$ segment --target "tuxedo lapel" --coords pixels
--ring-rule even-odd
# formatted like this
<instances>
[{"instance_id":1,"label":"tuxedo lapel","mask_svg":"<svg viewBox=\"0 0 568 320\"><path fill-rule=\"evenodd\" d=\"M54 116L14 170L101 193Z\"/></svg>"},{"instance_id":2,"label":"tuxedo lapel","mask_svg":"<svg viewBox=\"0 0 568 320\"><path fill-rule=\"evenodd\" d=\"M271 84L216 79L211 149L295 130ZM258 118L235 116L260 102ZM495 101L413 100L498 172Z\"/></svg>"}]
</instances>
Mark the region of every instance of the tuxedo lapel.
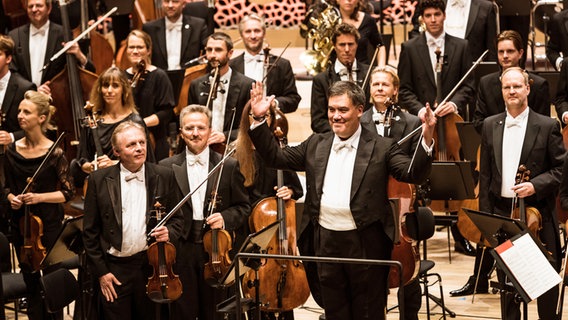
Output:
<instances>
[{"instance_id":1,"label":"tuxedo lapel","mask_svg":"<svg viewBox=\"0 0 568 320\"><path fill-rule=\"evenodd\" d=\"M496 166L498 170L500 175L502 175L502 158L503 138L505 118L505 113L503 115L494 121L493 126L493 151L495 156Z\"/></svg>"},{"instance_id":2,"label":"tuxedo lapel","mask_svg":"<svg viewBox=\"0 0 568 320\"><path fill-rule=\"evenodd\" d=\"M0 101L0 110L2 114L2 117L8 114L13 103L12 102L16 93L17 91L18 93L18 83L16 83L15 78L12 74L8 83L3 101Z\"/></svg>"},{"instance_id":3,"label":"tuxedo lapel","mask_svg":"<svg viewBox=\"0 0 568 320\"><path fill-rule=\"evenodd\" d=\"M188 19L184 16L182 22L182 40L181 44L180 65L181 65L186 62L183 58L184 58L184 53L187 52L187 45L189 44L189 40L193 31Z\"/></svg>"},{"instance_id":4,"label":"tuxedo lapel","mask_svg":"<svg viewBox=\"0 0 568 320\"><path fill-rule=\"evenodd\" d=\"M416 47L415 57L419 56L422 61L422 65L424 68L424 70L430 80L432 85L435 87L436 82L435 81L435 77L430 58L430 52L428 46L426 42L426 38L424 34L422 34L417 46Z\"/></svg>"},{"instance_id":5,"label":"tuxedo lapel","mask_svg":"<svg viewBox=\"0 0 568 320\"><path fill-rule=\"evenodd\" d=\"M465 39L467 39L475 24L476 22L480 23L477 21L477 17L479 10L479 4L475 1L471 1L470 6L469 14L467 23L465 35Z\"/></svg>"},{"instance_id":6,"label":"tuxedo lapel","mask_svg":"<svg viewBox=\"0 0 568 320\"><path fill-rule=\"evenodd\" d=\"M31 59L29 47L29 43L30 31L31 25L28 25L28 27L22 29L21 36L19 40L20 42L21 48L17 48L22 50L22 55L27 58L25 58L23 62L24 64L25 73L23 72L22 71L22 75L27 75L26 79L31 79Z\"/></svg>"},{"instance_id":7,"label":"tuxedo lapel","mask_svg":"<svg viewBox=\"0 0 568 320\"><path fill-rule=\"evenodd\" d=\"M314 178L316 182L316 190L318 197L316 198L320 199L322 194L323 184L329 156L331 151L331 146L333 141L334 135L333 133L328 133L316 147L314 164L320 164L314 167Z\"/></svg>"},{"instance_id":8,"label":"tuxedo lapel","mask_svg":"<svg viewBox=\"0 0 568 320\"><path fill-rule=\"evenodd\" d=\"M45 56L44 59L44 65L48 63L51 58L56 52L55 48L56 48L57 43L56 38L56 34L55 36L54 31L53 24L51 24L48 33L48 37ZM44 71L42 74L42 84L45 80L46 81L50 79L43 79L44 75L45 76L46 72Z\"/></svg>"},{"instance_id":9,"label":"tuxedo lapel","mask_svg":"<svg viewBox=\"0 0 568 320\"><path fill-rule=\"evenodd\" d=\"M233 114L232 109L237 107L238 98L240 94L241 88L241 82L235 70L233 70L229 86L227 93L225 108L224 123L224 128L231 128L232 114Z\"/></svg>"},{"instance_id":10,"label":"tuxedo lapel","mask_svg":"<svg viewBox=\"0 0 568 320\"><path fill-rule=\"evenodd\" d=\"M242 54L233 59L230 64L233 71L237 71L243 74L244 74L244 53L242 53Z\"/></svg>"},{"instance_id":11,"label":"tuxedo lapel","mask_svg":"<svg viewBox=\"0 0 568 320\"><path fill-rule=\"evenodd\" d=\"M376 143L373 139L373 135L370 132L363 128L361 134L354 165L353 175L352 179L350 199L352 200L356 193L362 181L369 163L375 147Z\"/></svg>"},{"instance_id":12,"label":"tuxedo lapel","mask_svg":"<svg viewBox=\"0 0 568 320\"><path fill-rule=\"evenodd\" d=\"M147 203L145 214L146 216L146 224L148 224L150 217L150 210L154 210L154 206L157 197L162 195L161 190L158 190L159 186L159 176L150 166L146 165L145 166L146 193Z\"/></svg>"},{"instance_id":13,"label":"tuxedo lapel","mask_svg":"<svg viewBox=\"0 0 568 320\"><path fill-rule=\"evenodd\" d=\"M204 201L204 207L203 205L204 211L204 217L207 217L207 212L205 212L207 210L210 199L209 199L217 182L219 173L221 169L218 170L210 176L206 184L206 188L207 188ZM210 154L208 172L210 172L221 160L221 155L211 150L210 149Z\"/></svg>"},{"instance_id":14,"label":"tuxedo lapel","mask_svg":"<svg viewBox=\"0 0 568 320\"><path fill-rule=\"evenodd\" d=\"M519 164L524 164L526 165L534 146L540 130L540 127L539 123L534 121L533 111L529 111L529 115L528 115L526 131L521 153L520 162Z\"/></svg>"},{"instance_id":15,"label":"tuxedo lapel","mask_svg":"<svg viewBox=\"0 0 568 320\"><path fill-rule=\"evenodd\" d=\"M455 43L447 34L445 37L443 57L442 74L442 87L444 87L444 84L451 85L445 81L444 81L450 72L455 72L454 70L450 70L451 66L455 65L459 66L462 64L454 62L455 56ZM444 61L446 58L447 57L447 61ZM451 89L446 92L448 92L452 89Z\"/></svg>"},{"instance_id":16,"label":"tuxedo lapel","mask_svg":"<svg viewBox=\"0 0 568 320\"><path fill-rule=\"evenodd\" d=\"M158 27L156 34L157 43L153 44L153 45L158 47L160 51L166 62L167 62L168 57L167 53L166 38L165 18L163 18L161 22L162 23L157 24L157 29Z\"/></svg>"},{"instance_id":17,"label":"tuxedo lapel","mask_svg":"<svg viewBox=\"0 0 568 320\"><path fill-rule=\"evenodd\" d=\"M109 195L110 201L113 208L114 213L117 224L120 230L122 229L122 206L120 186L120 169L119 165L115 165L112 171L109 175L104 178L107 188Z\"/></svg>"}]
</instances>

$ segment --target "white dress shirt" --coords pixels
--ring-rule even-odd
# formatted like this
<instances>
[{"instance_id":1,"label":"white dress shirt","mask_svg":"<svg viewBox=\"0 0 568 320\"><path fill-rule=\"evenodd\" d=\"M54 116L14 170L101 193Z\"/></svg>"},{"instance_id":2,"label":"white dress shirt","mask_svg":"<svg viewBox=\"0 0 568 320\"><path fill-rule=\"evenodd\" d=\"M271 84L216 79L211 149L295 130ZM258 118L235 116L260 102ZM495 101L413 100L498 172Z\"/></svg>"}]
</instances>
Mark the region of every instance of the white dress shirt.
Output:
<instances>
[{"instance_id":1,"label":"white dress shirt","mask_svg":"<svg viewBox=\"0 0 568 320\"><path fill-rule=\"evenodd\" d=\"M341 81L349 81L349 72L347 66L343 65L339 60L340 59L336 59L334 66L334 69L336 73L340 76ZM356 84L357 82L357 60L354 60L351 70L352 82L353 80Z\"/></svg>"},{"instance_id":2,"label":"white dress shirt","mask_svg":"<svg viewBox=\"0 0 568 320\"><path fill-rule=\"evenodd\" d=\"M453 36L463 39L465 39L466 32L468 21L470 8L471 4L471 0L448 0L446 8L446 17L444 27L445 32Z\"/></svg>"},{"instance_id":3,"label":"white dress shirt","mask_svg":"<svg viewBox=\"0 0 568 320\"><path fill-rule=\"evenodd\" d=\"M168 70L177 70L181 69L180 63L181 57L182 26L182 16L181 14L176 22L171 22L169 19L165 18L166 36L167 59L168 63Z\"/></svg>"},{"instance_id":4,"label":"white dress shirt","mask_svg":"<svg viewBox=\"0 0 568 320\"><path fill-rule=\"evenodd\" d=\"M511 189L515 184L516 173L520 164L520 158L528 121L529 107L514 119L507 111L507 116L505 122L505 126L503 135L502 158L502 174L501 195L502 197L511 198L515 197L515 193Z\"/></svg>"},{"instance_id":5,"label":"white dress shirt","mask_svg":"<svg viewBox=\"0 0 568 320\"><path fill-rule=\"evenodd\" d=\"M207 147L198 155L194 154L186 148L186 157L187 171L190 190L192 191L207 178L208 173L209 155L209 147ZM207 183L205 183L191 195L191 201L193 212L193 220L204 220L204 206L206 194Z\"/></svg>"},{"instance_id":6,"label":"white dress shirt","mask_svg":"<svg viewBox=\"0 0 568 320\"><path fill-rule=\"evenodd\" d=\"M226 102L230 83L230 79L232 74L232 70L230 67L228 72L220 77L220 81L217 90L218 88L217 96L212 105L212 129L219 132L223 132L224 126L226 107ZM212 77L209 78L210 82L213 81Z\"/></svg>"},{"instance_id":7,"label":"white dress shirt","mask_svg":"<svg viewBox=\"0 0 568 320\"><path fill-rule=\"evenodd\" d=\"M248 77L257 81L262 82L263 79L264 57L263 53L261 52L258 54L253 56L247 51L245 51L244 56L244 74Z\"/></svg>"},{"instance_id":8,"label":"white dress shirt","mask_svg":"<svg viewBox=\"0 0 568 320\"><path fill-rule=\"evenodd\" d=\"M442 57L444 56L445 42L445 32L442 33L438 38L434 38L430 33L426 31L425 33L427 45L429 49L430 59L432 64L432 68L434 75L435 82L437 83L436 70L437 57L435 52L439 47Z\"/></svg>"},{"instance_id":9,"label":"white dress shirt","mask_svg":"<svg viewBox=\"0 0 568 320\"><path fill-rule=\"evenodd\" d=\"M120 181L122 217L122 242L120 251L113 247L109 249L108 253L114 256L123 257L131 256L144 250L147 248L146 231L147 199L147 193L145 181L145 165L136 173L137 177L127 181L127 177L134 174L128 170L120 163Z\"/></svg>"},{"instance_id":10,"label":"white dress shirt","mask_svg":"<svg viewBox=\"0 0 568 320\"><path fill-rule=\"evenodd\" d=\"M5 110L4 109L2 106L5 96L7 89L8 84L11 74L11 73L8 69L8 71L0 80L0 112L4 113Z\"/></svg>"},{"instance_id":11,"label":"white dress shirt","mask_svg":"<svg viewBox=\"0 0 568 320\"><path fill-rule=\"evenodd\" d=\"M361 125L357 130L348 140L341 141L339 137L335 136L333 142L329 157L323 182L321 202L319 218L319 224L328 230L345 231L356 229L356 225L350 209L350 201L352 180L355 160L361 134Z\"/></svg>"},{"instance_id":12,"label":"white dress shirt","mask_svg":"<svg viewBox=\"0 0 568 320\"><path fill-rule=\"evenodd\" d=\"M34 84L39 87L41 84L42 74L41 70L44 64L46 57L45 58L46 53L48 36L49 32L50 21L47 21L43 26L38 29L30 24L29 52L30 59L31 75L31 79Z\"/></svg>"}]
</instances>

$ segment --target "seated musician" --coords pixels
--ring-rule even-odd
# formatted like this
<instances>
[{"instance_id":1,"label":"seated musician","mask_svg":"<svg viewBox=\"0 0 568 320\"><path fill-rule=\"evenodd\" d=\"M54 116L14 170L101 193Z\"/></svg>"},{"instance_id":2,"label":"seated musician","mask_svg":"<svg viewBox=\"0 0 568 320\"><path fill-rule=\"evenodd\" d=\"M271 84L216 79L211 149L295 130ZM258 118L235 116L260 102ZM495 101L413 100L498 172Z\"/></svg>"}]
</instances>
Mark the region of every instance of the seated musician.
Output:
<instances>
[{"instance_id":1,"label":"seated musician","mask_svg":"<svg viewBox=\"0 0 568 320\"><path fill-rule=\"evenodd\" d=\"M183 285L183 295L171 305L171 319L202 319L206 320L223 319L221 315L215 313L216 304L226 299L224 290L212 288L204 279L204 266L208 261L203 242L204 223L209 229L222 229L232 232L237 232L242 238L242 228L246 224L250 209L248 196L243 184L244 180L236 160L228 158L223 166L219 186L216 185L218 175L214 174L203 186L196 190L197 186L206 178L209 171L222 160L222 156L208 148L208 142L212 136L211 120L211 112L208 108L198 105L189 105L180 112L180 126L181 136L186 145L186 151L161 161L160 164L172 168L176 176L177 185L176 190L180 190L184 194L195 191L188 202L182 206L184 224L177 248L176 270ZM219 201L214 208L214 212L207 212L212 193L215 189ZM232 244L234 251L240 247L239 240Z\"/></svg>"},{"instance_id":2,"label":"seated musician","mask_svg":"<svg viewBox=\"0 0 568 320\"><path fill-rule=\"evenodd\" d=\"M330 132L331 128L328 120L327 109L328 91L330 86L337 81L352 81L361 86L362 86L369 67L368 65L360 62L356 59L357 45L360 36L356 28L349 24L340 24L336 29L331 40L332 40L337 58L334 62L330 63L327 69L323 71L314 77L311 94L311 127L314 133ZM364 88L365 96L365 101L369 101L369 89L368 85ZM365 111L369 106L365 103Z\"/></svg>"},{"instance_id":3,"label":"seated musician","mask_svg":"<svg viewBox=\"0 0 568 320\"><path fill-rule=\"evenodd\" d=\"M119 320L132 319L155 319L155 307L146 294L146 285L150 271L146 251L148 246L146 234L149 230L147 224L149 213L158 198L168 213L179 201L181 195L175 185L175 178L171 170L146 161L146 135L144 125L131 121L125 121L116 127L111 138L113 150L120 163L96 171L91 174L85 200L85 208L83 240L90 267L99 284L102 318ZM175 213L165 225L158 228L151 235L156 241L161 242L177 239L183 226L183 217Z\"/></svg>"},{"instance_id":4,"label":"seated musician","mask_svg":"<svg viewBox=\"0 0 568 320\"><path fill-rule=\"evenodd\" d=\"M72 164L71 169L76 185L82 185L86 175L94 171L95 168L102 169L117 164L118 160L117 155L113 151L111 139L113 133L117 126L126 121L133 121L145 126L144 122L136 110L130 85L126 77L122 71L116 67L111 67L103 72L96 81L91 91L89 103L92 104L92 112L99 121L95 124L91 123L92 127L86 123L82 130L81 135L77 158ZM147 160L151 162L155 162L151 147L146 144ZM96 156L96 143L99 143L103 154ZM93 130L99 138L98 141L95 141Z\"/></svg>"},{"instance_id":5,"label":"seated musician","mask_svg":"<svg viewBox=\"0 0 568 320\"><path fill-rule=\"evenodd\" d=\"M262 219L262 217L267 217L265 212L255 212L255 207L258 202L266 198L276 196L284 200L288 200L292 199L297 200L303 196L303 191L302 186L296 173L292 171L283 171L283 186L277 189L277 170L268 167L261 158L255 149L248 135L248 131L251 123L250 112L250 105L247 105L243 111L244 116L241 119L238 137L236 141L236 151L235 156L239 163L240 170L245 179L244 184L246 188L253 210L252 214L259 215L257 219ZM271 107L269 114L268 121L270 127L273 132L279 124L276 118L275 108ZM291 320L295 318L292 310L281 312L278 319L285 320ZM274 314L263 311L264 319L274 319ZM256 232L261 230L249 230ZM251 224L245 224L246 227ZM251 232L245 232L246 235ZM275 139L278 139L275 134Z\"/></svg>"},{"instance_id":6,"label":"seated musician","mask_svg":"<svg viewBox=\"0 0 568 320\"><path fill-rule=\"evenodd\" d=\"M522 198L527 206L532 206L538 210L542 218L542 228L535 237L539 238L542 243L553 259L553 267L558 271L562 260L557 216L555 212L556 195L560 182L565 154L558 122L554 119L534 112L527 103L530 90L529 75L519 67L510 67L501 74L502 92L505 101L506 111L485 119L483 124L480 163L479 210L505 216L511 215L514 197ZM558 296L558 285L537 298L539 319L561 319L556 314L556 303ZM511 292L501 292L501 319L520 319L520 307L518 301ZM516 173L521 164L525 165L530 172L528 182L515 183ZM505 285L505 274L498 269L499 283ZM487 251L484 257L491 258ZM476 267L480 262L476 258Z\"/></svg>"},{"instance_id":7,"label":"seated musician","mask_svg":"<svg viewBox=\"0 0 568 320\"><path fill-rule=\"evenodd\" d=\"M175 103L173 89L168 77L165 71L151 64L150 58L153 46L150 36L144 32L139 30L132 30L126 40L126 53L131 66L126 71L127 76L133 83L132 85L135 104L146 125L153 136L154 150L155 157L158 161L169 156L169 152L170 148L167 141L167 130L169 122L173 119ZM141 68L141 60L145 67Z\"/></svg>"},{"instance_id":8,"label":"seated musician","mask_svg":"<svg viewBox=\"0 0 568 320\"><path fill-rule=\"evenodd\" d=\"M57 147L41 169L31 182L30 187L26 189L28 178L32 178L54 142L48 139L45 135L46 130L51 127L50 120L55 108L50 105L50 99L47 95L34 91L27 91L18 109L18 122L25 135L8 146L6 153L6 160L4 170L6 181L7 199L10 204L10 212L18 226L28 211L40 219L43 226L43 235L40 239L39 234L26 236L25 231L17 232L14 243L20 261L20 267L24 273L24 279L28 287L28 317L33 320L50 318L45 310L40 291L39 282L40 273L33 265L39 266L40 261L29 261L35 259L23 259L21 246L37 239L47 249L51 248L56 240L62 225L63 211L61 204L71 199L74 194L74 188L67 161L61 148ZM48 272L53 270L43 270Z\"/></svg>"},{"instance_id":9,"label":"seated musician","mask_svg":"<svg viewBox=\"0 0 568 320\"><path fill-rule=\"evenodd\" d=\"M371 72L370 86L370 90L373 107L362 114L360 121L362 126L367 128L370 132L376 132L381 136L392 138L395 141L399 141L421 125L420 119L404 110L397 103L398 93L400 82L399 78L394 69L390 67L377 67ZM418 312L421 306L421 289L417 278L405 286L405 320L418 320ZM401 148L407 155L412 156L419 141L419 135L416 135L407 142L401 145Z\"/></svg>"},{"instance_id":10,"label":"seated musician","mask_svg":"<svg viewBox=\"0 0 568 320\"><path fill-rule=\"evenodd\" d=\"M209 144L229 143L235 139L243 110L250 97L250 90L252 86L253 80L230 67L229 62L233 53L233 43L229 35L222 32L216 32L209 37L206 42L206 56L210 68L219 68L220 79L217 85L217 90L216 94L211 92L212 80L209 74L203 76L196 79L191 82L188 96L188 104L196 104L208 106L212 113L212 130ZM235 119L231 128L231 122L233 111L235 107ZM231 137L226 137L232 127ZM214 99L208 95L214 94Z\"/></svg>"}]
</instances>

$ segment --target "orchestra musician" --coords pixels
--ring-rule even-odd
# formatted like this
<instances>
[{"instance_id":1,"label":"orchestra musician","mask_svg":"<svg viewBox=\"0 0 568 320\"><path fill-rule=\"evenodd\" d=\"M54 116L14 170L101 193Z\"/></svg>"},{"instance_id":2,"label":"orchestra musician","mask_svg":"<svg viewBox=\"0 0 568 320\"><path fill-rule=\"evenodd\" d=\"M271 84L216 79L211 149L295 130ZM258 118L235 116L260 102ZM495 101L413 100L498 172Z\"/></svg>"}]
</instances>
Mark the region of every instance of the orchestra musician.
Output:
<instances>
[{"instance_id":1,"label":"orchestra musician","mask_svg":"<svg viewBox=\"0 0 568 320\"><path fill-rule=\"evenodd\" d=\"M6 182L4 186L10 206L10 212L15 222L19 222L25 215L26 210L40 218L43 226L43 235L40 243L46 248L51 248L56 241L61 228L64 214L62 204L72 198L74 194L74 187L69 171L69 166L62 149L57 147L32 182L31 186L26 192L22 194L28 183L28 178L32 178L54 142L48 139L45 135L46 130L51 127L50 120L55 108L51 106L49 96L35 91L27 91L18 109L18 122L25 135L7 147L4 171ZM51 319L46 310L41 296L39 280L41 272L32 272L21 265L28 292L28 317L33 320L38 319ZM19 258L21 249L27 235L17 232L14 243ZM40 238L37 233L31 238ZM43 270L47 272L54 270Z\"/></svg>"},{"instance_id":2,"label":"orchestra musician","mask_svg":"<svg viewBox=\"0 0 568 320\"><path fill-rule=\"evenodd\" d=\"M566 25L566 21L568 17L568 7L563 10L553 15L552 18L548 24L548 31L549 39L546 45L546 55L550 63L554 66L557 71L560 71L565 57L568 57L568 28Z\"/></svg>"},{"instance_id":3,"label":"orchestra musician","mask_svg":"<svg viewBox=\"0 0 568 320\"><path fill-rule=\"evenodd\" d=\"M135 106L130 85L126 76L121 70L116 67L111 67L103 72L96 81L91 91L89 103L92 104L92 111L101 122L96 123L96 128L92 128L88 126L83 126L81 133L78 154L76 160L72 162L71 169L76 185L82 185L86 175L92 172L97 168L101 169L112 166L117 164L119 160L113 150L111 139L113 133L117 126L126 121L132 121L140 124L145 128L147 140L149 133L142 118L138 113ZM96 130L99 138L99 143L102 149L103 155L96 155L96 145L93 130ZM147 161L151 162L156 162L151 147L148 143L146 146ZM80 166L80 171L76 166Z\"/></svg>"},{"instance_id":4,"label":"orchestra musician","mask_svg":"<svg viewBox=\"0 0 568 320\"><path fill-rule=\"evenodd\" d=\"M490 116L503 112L505 109L505 103L500 87L500 79L502 72L511 67L521 67L520 64L523 58L525 46L519 33L512 30L505 30L498 35L496 40L498 55L498 62L502 70L500 71L486 75L480 79L478 87L478 96L476 108L474 114L473 121L477 131L481 132L484 119ZM533 73L529 73L531 89L528 98L528 102L532 110L543 115L550 116L550 108L549 85L546 79Z\"/></svg>"},{"instance_id":5,"label":"orchestra musician","mask_svg":"<svg viewBox=\"0 0 568 320\"><path fill-rule=\"evenodd\" d=\"M337 57L335 61L330 63L327 69L315 76L313 80L311 95L311 127L314 133L320 133L328 132L332 130L329 122L327 110L328 94L328 90L332 84L338 81L352 81L361 86L368 71L369 65L359 62L356 58L357 46L360 36L356 28L349 24L342 23L338 25L331 39L333 43L335 52ZM365 95L365 101L369 101L369 88L367 84L364 89ZM364 103L364 109L366 110L370 107L368 103Z\"/></svg>"},{"instance_id":6,"label":"orchestra musician","mask_svg":"<svg viewBox=\"0 0 568 320\"><path fill-rule=\"evenodd\" d=\"M164 70L176 70L185 69L189 61L200 56L201 52L204 48L205 40L207 36L207 25L204 19L182 14L184 8L186 4L186 0L171 0L162 2L162 9L165 15L164 17L144 24L142 30L150 36L153 44L151 55L152 59L152 64Z\"/></svg>"},{"instance_id":7,"label":"orchestra musician","mask_svg":"<svg viewBox=\"0 0 568 320\"><path fill-rule=\"evenodd\" d=\"M240 122L242 111L245 105L249 101L250 95L250 90L254 81L230 67L229 62L233 53L233 42L228 34L221 32L216 32L209 37L206 42L206 55L208 62L210 68L219 68L220 78L217 89L216 99L212 101L209 107L212 111L212 129L209 144L215 144L219 143L230 142L236 139L238 126ZM192 104L207 105L209 98L212 79L209 74L207 74L192 81L190 85L188 100L188 105ZM235 119L232 128L231 138L227 136L231 128L232 109L235 108Z\"/></svg>"},{"instance_id":8,"label":"orchestra musician","mask_svg":"<svg viewBox=\"0 0 568 320\"><path fill-rule=\"evenodd\" d=\"M505 101L506 111L485 119L483 125L480 164L480 182L479 207L481 211L510 216L514 196L525 199L526 206L536 207L542 217L542 229L536 235L553 258L553 266L558 272L560 268L561 256L558 223L558 219L555 212L556 196L560 182L565 153L558 122L552 118L535 113L528 104L528 96L531 89L529 83L529 75L519 67L511 67L504 71L501 76L503 97ZM538 298L538 314L540 319L560 319L556 314L556 303L558 295L558 285ZM502 319L520 319L519 304L510 293L501 293L501 310ZM530 172L530 181L515 184L516 171L522 163ZM498 270L499 282L504 285L504 274ZM492 258L486 253L486 258Z\"/></svg>"},{"instance_id":9,"label":"orchestra musician","mask_svg":"<svg viewBox=\"0 0 568 320\"><path fill-rule=\"evenodd\" d=\"M215 188L218 175L214 174L202 187L198 189L182 207L184 222L182 233L177 245L177 253L176 270L183 285L182 297L172 303L171 310L171 319L196 319L211 320L224 318L215 312L216 304L226 299L224 290L213 288L204 281L204 266L208 259L203 242L203 228L205 223L210 229L222 229L232 232L237 232L237 236L244 237L242 229L246 223L250 210L249 199L243 183L244 179L239 169L238 161L228 157L223 167L217 197L222 200L216 207L216 211L207 216L207 212L210 196ZM185 151L174 156L160 161L160 165L166 166L173 169L177 184L175 188L185 194L192 191L206 178L209 171L222 160L222 156L209 148L208 143L212 133L211 123L212 119L211 112L207 107L198 105L189 105L180 112L180 134L186 145ZM232 246L237 251L241 243L237 239Z\"/></svg>"},{"instance_id":10,"label":"orchestra musician","mask_svg":"<svg viewBox=\"0 0 568 320\"><path fill-rule=\"evenodd\" d=\"M170 147L167 141L167 130L169 122L174 118L174 112L175 100L172 86L165 71L151 64L151 54L153 46L150 36L144 32L139 30L132 30L126 39L126 53L131 65L126 71L128 78L133 80L138 73L140 76L137 81L133 81L133 92L135 104L146 125L149 129L153 137L154 149L154 153L156 160L160 160L169 156ZM145 67L141 68L141 61L144 61Z\"/></svg>"},{"instance_id":11,"label":"orchestra musician","mask_svg":"<svg viewBox=\"0 0 568 320\"><path fill-rule=\"evenodd\" d=\"M61 71L64 69L66 63L65 56L61 56L50 64L44 71L40 71L53 55L59 51L64 45L63 40L64 29L59 25L49 21L49 17L52 7L52 0L26 0L26 7L27 13L30 23L24 25L10 31L9 36L14 40L16 49L12 59L10 68L20 74L27 80L33 82L37 86L39 91L50 94L50 90L46 82L50 80ZM81 51L78 45L76 43L66 52L75 56L80 66L94 72L94 66Z\"/></svg>"},{"instance_id":12,"label":"orchestra musician","mask_svg":"<svg viewBox=\"0 0 568 320\"><path fill-rule=\"evenodd\" d=\"M146 161L146 135L144 125L131 121L125 121L116 127L111 138L114 153L119 160L118 164L95 171L90 176L85 202L83 241L92 272L98 279L102 319L155 319L154 305L146 294L146 284L151 271L146 250L148 246L147 235L150 212L158 198L168 212L181 200L181 195L175 185L175 179L171 170ZM165 242L179 237L183 224L183 217L179 214L174 214L164 225L156 229L151 235L158 242Z\"/></svg>"},{"instance_id":13,"label":"orchestra musician","mask_svg":"<svg viewBox=\"0 0 568 320\"><path fill-rule=\"evenodd\" d=\"M409 113L396 104L400 82L399 78L394 69L390 67L376 67L371 74L370 86L371 98L373 103L373 107L362 114L360 121L362 126L373 132L377 132L380 136L392 138L395 141L399 141L421 125L420 118ZM417 278L405 286L404 292L405 296L405 320L418 320L418 312L421 306L421 289ZM412 155L419 142L419 136L415 135L411 140L401 145L401 149L408 155ZM389 101L395 105L389 106Z\"/></svg>"},{"instance_id":14,"label":"orchestra musician","mask_svg":"<svg viewBox=\"0 0 568 320\"><path fill-rule=\"evenodd\" d=\"M268 167L255 149L248 135L248 131L251 123L250 110L250 105L246 105L243 113L245 116L241 118L238 137L236 141L236 151L235 156L239 164L241 173L244 177L244 185L247 190L252 209L258 202L266 198L276 196L284 200L288 200L292 199L297 200L303 196L303 189L299 179L297 173L292 171L283 171L283 186L277 189L277 170ZM276 130L277 123L276 116L275 107L271 106L267 121L272 133ZM294 320L294 315L293 310L278 313L280 320ZM263 319L275 319L274 313L263 312Z\"/></svg>"},{"instance_id":15,"label":"orchestra musician","mask_svg":"<svg viewBox=\"0 0 568 320\"><path fill-rule=\"evenodd\" d=\"M412 166L410 159L393 140L381 137L359 124L365 102L364 91L351 81L340 81L333 84L329 90L328 116L333 132L312 135L298 146L280 149L266 123L267 114L273 97L263 98L262 84L255 84L251 93L251 111L254 121L249 130L249 134L258 152L269 166L288 170L305 171L308 185L304 214L309 216L311 222L303 232L314 232L314 247L316 256L376 259L390 259L395 227L392 214L388 208L387 183L389 174L400 180L411 183L419 183L426 179L430 171L433 142L432 136L436 120L429 107L422 115L424 138L418 147L417 154ZM385 267L319 263L318 269L326 320L368 319L385 319L386 308L388 272Z\"/></svg>"},{"instance_id":16,"label":"orchestra musician","mask_svg":"<svg viewBox=\"0 0 568 320\"><path fill-rule=\"evenodd\" d=\"M263 48L268 45L265 41L266 31L266 27L264 18L254 13L243 16L239 24L239 32L245 47L244 53L230 60L230 65L232 69L237 71L256 81L264 82L264 76L266 81L267 95L275 95L274 105L285 113L290 113L297 110L301 98L297 91L294 74L289 60L282 57L278 58L271 54L268 60L268 65L265 65L265 59ZM270 70L267 76L264 74Z\"/></svg>"}]
</instances>

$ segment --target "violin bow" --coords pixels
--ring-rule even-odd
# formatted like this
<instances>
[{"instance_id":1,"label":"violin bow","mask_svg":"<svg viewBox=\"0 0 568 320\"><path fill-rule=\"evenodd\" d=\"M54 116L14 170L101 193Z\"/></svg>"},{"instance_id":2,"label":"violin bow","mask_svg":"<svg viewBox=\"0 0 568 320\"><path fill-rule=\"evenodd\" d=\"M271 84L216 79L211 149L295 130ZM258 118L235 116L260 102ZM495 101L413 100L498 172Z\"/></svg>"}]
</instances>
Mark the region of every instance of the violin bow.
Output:
<instances>
[{"instance_id":1,"label":"violin bow","mask_svg":"<svg viewBox=\"0 0 568 320\"><path fill-rule=\"evenodd\" d=\"M49 149L41 163L36 170L33 175L29 180L26 186L21 193L21 194L25 194L29 189L31 185L45 164L55 149L62 139L62 138L65 134L65 132L62 132L59 136L58 138Z\"/></svg>"},{"instance_id":2,"label":"violin bow","mask_svg":"<svg viewBox=\"0 0 568 320\"><path fill-rule=\"evenodd\" d=\"M284 53L288 48L291 44L291 42L288 42L288 43L277 58L276 59L269 67L267 71L262 80L263 84L265 82L268 76L268 75L274 68L281 58Z\"/></svg>"},{"instance_id":3,"label":"violin bow","mask_svg":"<svg viewBox=\"0 0 568 320\"><path fill-rule=\"evenodd\" d=\"M365 88L366 85L369 80L371 72L372 72L374 63L377 59L379 51L381 46L383 46L384 45L381 44L377 45L375 50L367 72L364 80L362 84L361 88Z\"/></svg>"}]
</instances>

